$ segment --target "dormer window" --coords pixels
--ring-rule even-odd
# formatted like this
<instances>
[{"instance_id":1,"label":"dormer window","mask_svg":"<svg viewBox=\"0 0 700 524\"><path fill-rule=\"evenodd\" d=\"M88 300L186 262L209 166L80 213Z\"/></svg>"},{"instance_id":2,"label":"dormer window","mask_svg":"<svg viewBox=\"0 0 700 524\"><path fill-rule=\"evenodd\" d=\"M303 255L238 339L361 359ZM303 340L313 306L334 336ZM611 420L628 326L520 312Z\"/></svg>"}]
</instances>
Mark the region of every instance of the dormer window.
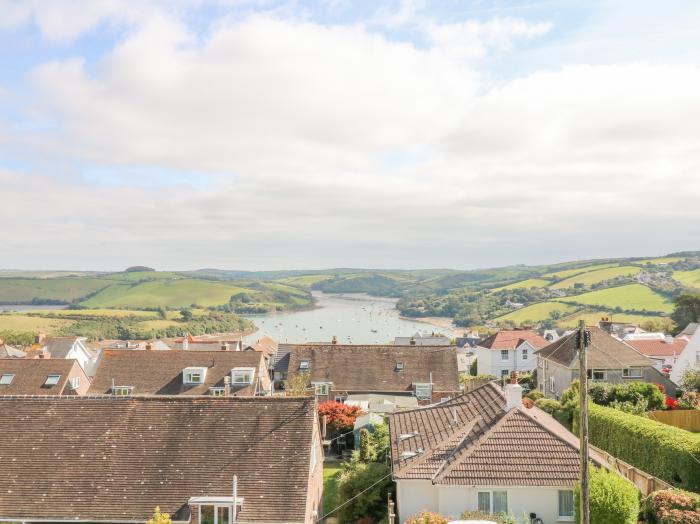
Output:
<instances>
[{"instance_id":1,"label":"dormer window","mask_svg":"<svg viewBox=\"0 0 700 524\"><path fill-rule=\"evenodd\" d=\"M316 382L312 384L314 388L314 392L316 396L325 396L329 395L331 383L325 382Z\"/></svg>"},{"instance_id":2,"label":"dormer window","mask_svg":"<svg viewBox=\"0 0 700 524\"><path fill-rule=\"evenodd\" d=\"M224 387L211 387L209 391L211 396L220 397L226 396L225 389Z\"/></svg>"},{"instance_id":3,"label":"dormer window","mask_svg":"<svg viewBox=\"0 0 700 524\"><path fill-rule=\"evenodd\" d=\"M427 400L432 399L432 383L417 383L413 386L415 386L415 396L419 399L423 400Z\"/></svg>"},{"instance_id":4,"label":"dormer window","mask_svg":"<svg viewBox=\"0 0 700 524\"><path fill-rule=\"evenodd\" d=\"M310 369L310 361L306 359L304 359L300 361L299 368L301 370L306 370Z\"/></svg>"},{"instance_id":5,"label":"dormer window","mask_svg":"<svg viewBox=\"0 0 700 524\"><path fill-rule=\"evenodd\" d=\"M404 362L402 361L397 361L395 367L395 371L399 372L404 370Z\"/></svg>"},{"instance_id":6,"label":"dormer window","mask_svg":"<svg viewBox=\"0 0 700 524\"><path fill-rule=\"evenodd\" d=\"M131 395L133 388L132 386L114 386L112 389L112 394L116 396L127 396Z\"/></svg>"},{"instance_id":7,"label":"dormer window","mask_svg":"<svg viewBox=\"0 0 700 524\"><path fill-rule=\"evenodd\" d=\"M198 367L188 367L183 370L183 383L187 385L196 385L203 384L205 379L206 372L206 368Z\"/></svg>"},{"instance_id":8,"label":"dormer window","mask_svg":"<svg viewBox=\"0 0 700 524\"><path fill-rule=\"evenodd\" d=\"M232 384L252 384L254 378L255 372L255 368L249 367L238 367L232 369L231 374L231 380Z\"/></svg>"},{"instance_id":9,"label":"dormer window","mask_svg":"<svg viewBox=\"0 0 700 524\"><path fill-rule=\"evenodd\" d=\"M59 382L61 375L59 374L50 374L46 379L44 386L50 387L55 385Z\"/></svg>"},{"instance_id":10,"label":"dormer window","mask_svg":"<svg viewBox=\"0 0 700 524\"><path fill-rule=\"evenodd\" d=\"M13 380L15 375L13 374L4 374L0 375L0 385L9 385L11 384Z\"/></svg>"}]
</instances>

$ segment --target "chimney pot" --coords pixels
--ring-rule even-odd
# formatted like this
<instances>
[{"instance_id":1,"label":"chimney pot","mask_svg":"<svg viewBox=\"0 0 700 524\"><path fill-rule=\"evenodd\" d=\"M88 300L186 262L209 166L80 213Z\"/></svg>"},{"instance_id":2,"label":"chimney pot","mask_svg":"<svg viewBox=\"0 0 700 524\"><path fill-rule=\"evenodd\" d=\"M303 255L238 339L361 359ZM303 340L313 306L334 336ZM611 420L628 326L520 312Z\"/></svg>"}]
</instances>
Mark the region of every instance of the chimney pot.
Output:
<instances>
[{"instance_id":1,"label":"chimney pot","mask_svg":"<svg viewBox=\"0 0 700 524\"><path fill-rule=\"evenodd\" d=\"M153 348L151 343L149 342L147 342L145 346L145 349L149 351L151 351ZM128 344L127 342L127 346L128 348Z\"/></svg>"},{"instance_id":2,"label":"chimney pot","mask_svg":"<svg viewBox=\"0 0 700 524\"><path fill-rule=\"evenodd\" d=\"M410 345L414 346L416 345L416 341L414 337L411 337L410 341Z\"/></svg>"},{"instance_id":3,"label":"chimney pot","mask_svg":"<svg viewBox=\"0 0 700 524\"><path fill-rule=\"evenodd\" d=\"M228 351L229 349L229 348L228 344L224 343L222 343L221 348L220 346L221 351Z\"/></svg>"},{"instance_id":4,"label":"chimney pot","mask_svg":"<svg viewBox=\"0 0 700 524\"><path fill-rule=\"evenodd\" d=\"M517 382L517 377L515 383L510 383L505 386L506 407L506 411L510 411L514 408L522 408L523 405L522 400L522 392L523 388Z\"/></svg>"},{"instance_id":5,"label":"chimney pot","mask_svg":"<svg viewBox=\"0 0 700 524\"><path fill-rule=\"evenodd\" d=\"M335 335L332 337L331 344L333 344L333 345L337 344L337 338Z\"/></svg>"}]
</instances>

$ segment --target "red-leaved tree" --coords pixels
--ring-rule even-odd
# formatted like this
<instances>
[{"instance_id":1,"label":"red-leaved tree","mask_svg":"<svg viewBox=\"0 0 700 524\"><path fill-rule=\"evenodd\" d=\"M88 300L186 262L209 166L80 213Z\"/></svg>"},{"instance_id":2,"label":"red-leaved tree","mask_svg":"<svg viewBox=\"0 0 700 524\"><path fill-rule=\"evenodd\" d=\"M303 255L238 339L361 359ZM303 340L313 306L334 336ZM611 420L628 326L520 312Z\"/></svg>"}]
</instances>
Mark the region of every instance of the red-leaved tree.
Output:
<instances>
[{"instance_id":1,"label":"red-leaved tree","mask_svg":"<svg viewBox=\"0 0 700 524\"><path fill-rule=\"evenodd\" d=\"M355 421L363 412L358 406L351 406L335 401L327 401L322 403L318 407L319 417L322 422L325 415L327 427L330 431L339 433L349 431L353 429Z\"/></svg>"}]
</instances>

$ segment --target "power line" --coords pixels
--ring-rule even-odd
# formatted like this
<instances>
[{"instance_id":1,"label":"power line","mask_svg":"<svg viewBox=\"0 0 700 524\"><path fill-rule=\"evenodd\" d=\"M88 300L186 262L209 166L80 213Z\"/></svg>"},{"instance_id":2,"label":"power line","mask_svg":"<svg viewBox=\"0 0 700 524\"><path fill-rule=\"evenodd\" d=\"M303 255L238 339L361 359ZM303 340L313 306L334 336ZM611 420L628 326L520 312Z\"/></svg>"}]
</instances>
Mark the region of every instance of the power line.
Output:
<instances>
[{"instance_id":1,"label":"power line","mask_svg":"<svg viewBox=\"0 0 700 524\"><path fill-rule=\"evenodd\" d=\"M320 522L321 521L338 510L365 493L384 480L393 474L393 472L391 472L386 475L375 482L367 488L333 509L317 519L316 522Z\"/></svg>"}]
</instances>

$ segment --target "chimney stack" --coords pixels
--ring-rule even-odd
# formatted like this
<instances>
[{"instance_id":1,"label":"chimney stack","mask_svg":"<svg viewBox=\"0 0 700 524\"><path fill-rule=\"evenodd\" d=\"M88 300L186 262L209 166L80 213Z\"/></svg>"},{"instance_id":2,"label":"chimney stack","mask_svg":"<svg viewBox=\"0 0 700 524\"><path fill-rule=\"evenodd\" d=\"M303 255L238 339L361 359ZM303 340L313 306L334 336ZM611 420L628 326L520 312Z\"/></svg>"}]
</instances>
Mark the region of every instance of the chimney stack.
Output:
<instances>
[{"instance_id":1,"label":"chimney stack","mask_svg":"<svg viewBox=\"0 0 700 524\"><path fill-rule=\"evenodd\" d=\"M331 343L332 345L336 345L337 343L337 337L334 335L332 338Z\"/></svg>"},{"instance_id":2,"label":"chimney stack","mask_svg":"<svg viewBox=\"0 0 700 524\"><path fill-rule=\"evenodd\" d=\"M600 329L601 329L609 334L612 334L612 321L608 318L610 317L604 317L600 320L599 325Z\"/></svg>"},{"instance_id":3,"label":"chimney stack","mask_svg":"<svg viewBox=\"0 0 700 524\"><path fill-rule=\"evenodd\" d=\"M145 350L150 351L153 349L151 342L149 342L151 341L147 342L145 346ZM128 344L127 342L127 346L128 348Z\"/></svg>"},{"instance_id":4,"label":"chimney stack","mask_svg":"<svg viewBox=\"0 0 700 524\"><path fill-rule=\"evenodd\" d=\"M511 382L505 386L506 406L506 411L509 411L514 408L522 408L522 392L523 388L518 384L518 375L517 370L511 373Z\"/></svg>"},{"instance_id":5,"label":"chimney stack","mask_svg":"<svg viewBox=\"0 0 700 524\"><path fill-rule=\"evenodd\" d=\"M35 343L38 344L42 344L45 338L45 335L42 331L38 332L35 338Z\"/></svg>"},{"instance_id":6,"label":"chimney stack","mask_svg":"<svg viewBox=\"0 0 700 524\"><path fill-rule=\"evenodd\" d=\"M220 347L221 351L228 351L229 349L229 347L227 343L223 342Z\"/></svg>"},{"instance_id":7,"label":"chimney stack","mask_svg":"<svg viewBox=\"0 0 700 524\"><path fill-rule=\"evenodd\" d=\"M189 348L189 341L188 336L185 336L182 341L182 350L187 351Z\"/></svg>"},{"instance_id":8,"label":"chimney stack","mask_svg":"<svg viewBox=\"0 0 700 524\"><path fill-rule=\"evenodd\" d=\"M416 341L414 337L411 337L410 342L409 340L409 344L412 346L415 346L416 345Z\"/></svg>"},{"instance_id":9,"label":"chimney stack","mask_svg":"<svg viewBox=\"0 0 700 524\"><path fill-rule=\"evenodd\" d=\"M51 356L46 347L43 348L42 347L38 354L38 358L43 359L49 359L52 357Z\"/></svg>"},{"instance_id":10,"label":"chimney stack","mask_svg":"<svg viewBox=\"0 0 700 524\"><path fill-rule=\"evenodd\" d=\"M231 392L231 377L227 375L227 376L224 377L224 396L230 396Z\"/></svg>"}]
</instances>

